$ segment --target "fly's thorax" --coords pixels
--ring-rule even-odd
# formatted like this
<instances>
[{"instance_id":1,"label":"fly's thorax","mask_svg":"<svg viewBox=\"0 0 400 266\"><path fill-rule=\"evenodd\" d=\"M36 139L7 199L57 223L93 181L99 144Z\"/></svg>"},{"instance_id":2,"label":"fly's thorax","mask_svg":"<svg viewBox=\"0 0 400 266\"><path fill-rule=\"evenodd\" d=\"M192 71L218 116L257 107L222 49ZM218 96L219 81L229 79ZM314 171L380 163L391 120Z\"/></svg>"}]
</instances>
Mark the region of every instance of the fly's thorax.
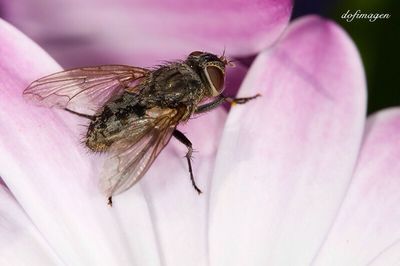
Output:
<instances>
[{"instance_id":1,"label":"fly's thorax","mask_svg":"<svg viewBox=\"0 0 400 266\"><path fill-rule=\"evenodd\" d=\"M213 54L196 51L190 54L185 62L198 74L206 88L206 97L214 97L219 95L223 92L225 79L225 67L228 63L226 59L223 56L219 57Z\"/></svg>"},{"instance_id":2,"label":"fly's thorax","mask_svg":"<svg viewBox=\"0 0 400 266\"><path fill-rule=\"evenodd\" d=\"M184 105L186 106L195 105L203 98L206 92L205 86L200 77L190 66L183 62L176 62L161 67L152 72L142 84L140 84L140 100L143 105L150 106L158 106L164 108L175 108Z\"/></svg>"}]
</instances>

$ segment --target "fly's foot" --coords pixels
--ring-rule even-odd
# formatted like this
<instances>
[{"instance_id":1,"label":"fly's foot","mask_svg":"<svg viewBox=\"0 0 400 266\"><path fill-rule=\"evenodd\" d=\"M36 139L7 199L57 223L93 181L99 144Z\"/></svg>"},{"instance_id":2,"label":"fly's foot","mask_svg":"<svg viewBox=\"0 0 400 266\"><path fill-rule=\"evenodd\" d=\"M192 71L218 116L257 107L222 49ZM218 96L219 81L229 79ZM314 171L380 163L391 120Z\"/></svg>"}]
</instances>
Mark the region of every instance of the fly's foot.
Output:
<instances>
[{"instance_id":1,"label":"fly's foot","mask_svg":"<svg viewBox=\"0 0 400 266\"><path fill-rule=\"evenodd\" d=\"M237 104L244 104L251 100L256 99L256 98L261 96L261 94L257 94L251 97L237 98L235 98L227 97L226 100L228 102L233 106Z\"/></svg>"}]
</instances>

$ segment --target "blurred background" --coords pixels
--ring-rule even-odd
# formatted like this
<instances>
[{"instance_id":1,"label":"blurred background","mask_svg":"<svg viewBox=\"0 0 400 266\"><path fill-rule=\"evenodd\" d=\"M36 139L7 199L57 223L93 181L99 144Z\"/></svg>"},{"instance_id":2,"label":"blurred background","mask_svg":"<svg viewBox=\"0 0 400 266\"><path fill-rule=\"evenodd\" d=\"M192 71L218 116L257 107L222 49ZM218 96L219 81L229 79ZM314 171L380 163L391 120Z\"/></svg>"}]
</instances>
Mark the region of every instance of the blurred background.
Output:
<instances>
[{"instance_id":1,"label":"blurred background","mask_svg":"<svg viewBox=\"0 0 400 266\"><path fill-rule=\"evenodd\" d=\"M318 14L336 21L348 32L356 44L361 54L365 69L367 78L368 90L368 114L387 107L396 106L400 106L400 31L399 8L398 1L392 0L339 0L329 1L297 0L295 4L292 18L298 17L307 14ZM373 22L363 19L355 19L349 22L341 18L342 14L347 12L348 9L352 13L359 9L362 13L378 13L380 14L387 13L391 15L390 19L377 20Z\"/></svg>"},{"instance_id":2,"label":"blurred background","mask_svg":"<svg viewBox=\"0 0 400 266\"><path fill-rule=\"evenodd\" d=\"M96 1L84 1L72 0L68 1L42 0L0 0L0 17L11 22L38 43L64 67L66 68L108 63L131 64L144 66L137 55L129 55L130 45L126 40L112 37L105 41L96 39L96 34L104 34L107 30L118 31L118 27L111 27L94 17L94 13L105 19L109 19L115 16L126 25L137 25L134 23L150 23L147 12L142 17L130 16L123 4L119 6L113 4L113 1L100 0ZM309 14L317 14L334 20L346 30L355 42L361 54L367 76L368 92L368 114L384 108L400 105L400 55L399 51L400 23L398 13L398 5L395 0L328 0L324 1L310 0L296 0L294 4L292 19ZM348 22L340 17L349 10L353 14L357 9L364 13L376 13L383 14L387 13L392 16L388 19L381 19L371 22L367 19L358 19ZM161 56L154 53L150 54L138 53L146 60L151 57L156 58ZM145 43L149 37L157 40L157 35L143 38L136 36L134 40ZM246 65L250 65L254 56L240 59ZM235 80L243 79L244 73L235 75ZM87 25L81 22L90 20L95 21L95 24ZM82 19L77 21L70 18L77 18ZM126 4L128 0L120 1ZM104 54L104 50L111 51ZM108 33L113 37L113 32ZM126 17L120 15L125 13ZM99 45L103 41L103 46Z\"/></svg>"}]
</instances>

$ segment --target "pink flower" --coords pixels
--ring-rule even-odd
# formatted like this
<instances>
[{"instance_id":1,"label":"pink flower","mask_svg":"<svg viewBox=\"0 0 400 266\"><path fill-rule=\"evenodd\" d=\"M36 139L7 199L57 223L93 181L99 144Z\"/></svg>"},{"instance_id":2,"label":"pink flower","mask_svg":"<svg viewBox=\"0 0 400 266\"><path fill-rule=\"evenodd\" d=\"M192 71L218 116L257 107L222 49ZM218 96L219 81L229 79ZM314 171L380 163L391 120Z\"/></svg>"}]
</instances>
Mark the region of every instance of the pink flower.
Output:
<instances>
[{"instance_id":1,"label":"pink flower","mask_svg":"<svg viewBox=\"0 0 400 266\"><path fill-rule=\"evenodd\" d=\"M287 24L291 14L292 4L290 0L245 1L241 0L225 1L213 1L191 0L187 1L165 0L120 0L111 2L106 0L57 2L44 0L8 2L3 3L3 17L25 32L47 50L58 61L65 67L78 66L85 64L114 63L123 63L144 66L152 66L166 60L182 58L194 50L201 50L221 54L224 48L229 56L243 56L252 55L271 45L283 31Z\"/></svg>"},{"instance_id":2,"label":"pink flower","mask_svg":"<svg viewBox=\"0 0 400 266\"><path fill-rule=\"evenodd\" d=\"M179 5L171 0L159 7L155 2L136 4L143 10L156 10L153 15L166 19L160 24L144 14L137 23L125 23L138 32L122 38L115 23L115 38L116 53L130 51L131 38L140 35L142 39L132 52L149 56L153 53L163 59L183 57L183 53L201 48L217 53L225 45L231 55L245 55L260 52L245 78L239 93L244 96L261 93L262 97L246 105L234 107L228 114L221 108L189 122L184 128L196 148L194 170L199 184L205 193L199 196L191 188L184 159L185 148L173 139L140 183L115 198L113 209L108 207L96 184L101 157L87 153L79 142L79 118L61 111L36 107L24 101L21 95L23 89L36 78L60 70L59 66L42 50L9 24L0 21L0 174L3 181L0 186L0 265L297 265L395 265L399 260L400 215L399 208L400 167L397 163L400 151L397 133L400 128L400 109L394 109L381 112L365 120L365 80L362 64L355 46L346 34L336 24L315 16L305 17L290 24L280 37L290 14L291 3L273 1L241 7L242 17L237 18L231 4L213 4L210 9L196 1ZM158 39L157 50L147 46L145 40ZM81 37L85 37L94 28L83 28ZM115 15L111 5L105 12ZM173 23L184 28L171 28L169 23ZM40 33L39 25L30 25Z\"/></svg>"}]
</instances>

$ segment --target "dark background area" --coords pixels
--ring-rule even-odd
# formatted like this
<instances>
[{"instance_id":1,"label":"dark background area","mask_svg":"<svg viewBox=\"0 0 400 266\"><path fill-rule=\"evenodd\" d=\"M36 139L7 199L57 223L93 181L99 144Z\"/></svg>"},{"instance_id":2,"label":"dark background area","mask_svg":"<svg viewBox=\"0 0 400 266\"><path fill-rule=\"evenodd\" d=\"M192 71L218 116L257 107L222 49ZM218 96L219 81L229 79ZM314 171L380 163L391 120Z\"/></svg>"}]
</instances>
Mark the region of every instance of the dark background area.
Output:
<instances>
[{"instance_id":1,"label":"dark background area","mask_svg":"<svg viewBox=\"0 0 400 266\"><path fill-rule=\"evenodd\" d=\"M399 39L400 27L398 3L394 0L342 0L328 1L306 0L297 0L294 7L293 18L308 14L318 14L324 17L330 18L340 24L349 34L356 44L361 54L365 69L367 78L368 92L368 113L372 113L378 110L389 107L400 106L400 90L399 86L400 82L400 55L399 51L400 47ZM358 19L348 22L340 17L349 10L352 15L358 10L362 13L367 13L390 14L390 19L378 19L371 23L368 19Z\"/></svg>"}]
</instances>

